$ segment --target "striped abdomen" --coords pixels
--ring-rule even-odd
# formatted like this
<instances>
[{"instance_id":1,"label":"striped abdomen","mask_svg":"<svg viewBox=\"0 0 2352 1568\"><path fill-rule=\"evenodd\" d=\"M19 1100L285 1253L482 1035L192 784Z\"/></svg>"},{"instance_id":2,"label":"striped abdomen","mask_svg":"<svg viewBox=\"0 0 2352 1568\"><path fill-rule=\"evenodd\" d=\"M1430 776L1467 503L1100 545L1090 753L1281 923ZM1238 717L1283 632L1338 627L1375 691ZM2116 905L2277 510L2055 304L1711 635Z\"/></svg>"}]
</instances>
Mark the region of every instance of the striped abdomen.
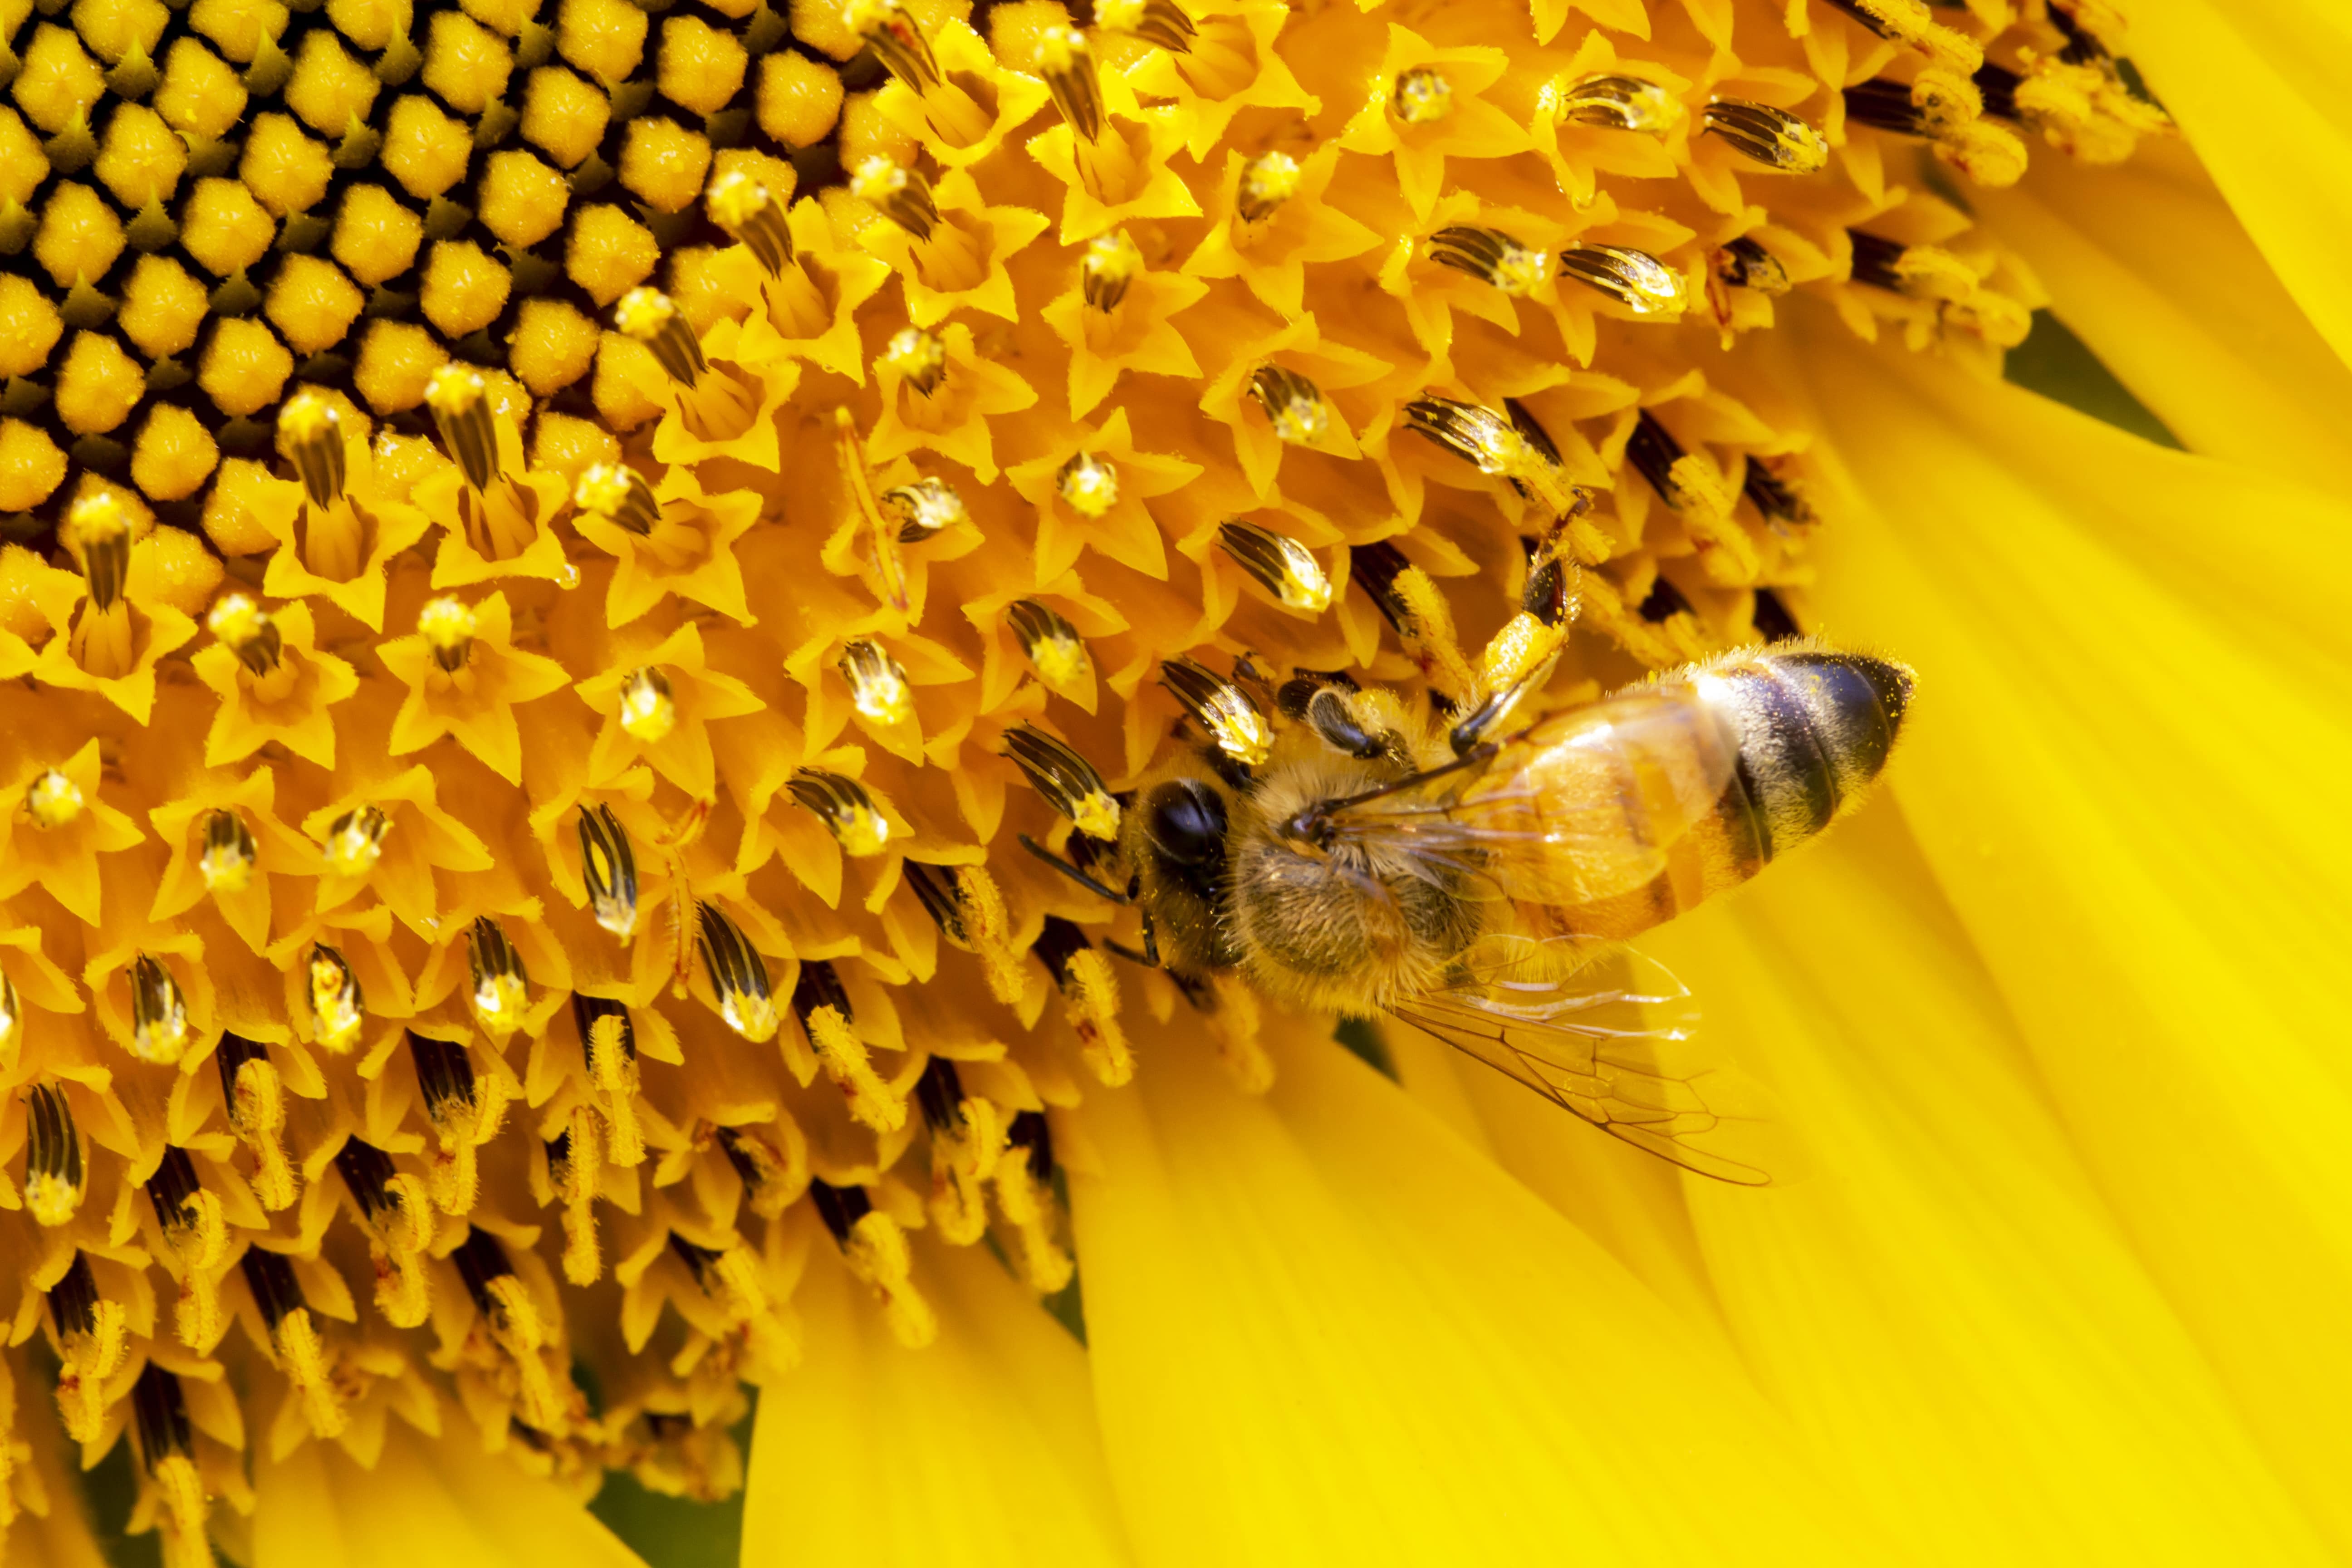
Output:
<instances>
[{"instance_id":1,"label":"striped abdomen","mask_svg":"<svg viewBox=\"0 0 2352 1568\"><path fill-rule=\"evenodd\" d=\"M1800 647L1727 654L1684 676L1631 689L1591 707L1557 715L1508 743L1484 777L1464 793L1460 805L1499 836L1541 842L1502 852L1497 868L1534 934L1613 942L1635 935L1746 879L1853 806L1885 765L1907 706L1913 678L1904 666L1867 656Z\"/></svg>"}]
</instances>

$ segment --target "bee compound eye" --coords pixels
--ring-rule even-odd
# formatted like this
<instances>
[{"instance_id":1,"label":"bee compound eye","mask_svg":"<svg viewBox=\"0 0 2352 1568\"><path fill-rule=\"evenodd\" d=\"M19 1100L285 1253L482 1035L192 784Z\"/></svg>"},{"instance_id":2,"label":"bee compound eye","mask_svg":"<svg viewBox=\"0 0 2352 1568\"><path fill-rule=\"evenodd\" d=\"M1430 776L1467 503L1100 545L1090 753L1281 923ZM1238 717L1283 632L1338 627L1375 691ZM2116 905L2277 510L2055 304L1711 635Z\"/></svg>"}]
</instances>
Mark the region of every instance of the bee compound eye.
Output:
<instances>
[{"instance_id":1,"label":"bee compound eye","mask_svg":"<svg viewBox=\"0 0 2352 1568\"><path fill-rule=\"evenodd\" d=\"M1196 867L1213 863L1223 854L1228 817L1223 801L1213 788L1195 780L1174 780L1155 787L1145 800L1143 828L1155 851L1179 865Z\"/></svg>"}]
</instances>

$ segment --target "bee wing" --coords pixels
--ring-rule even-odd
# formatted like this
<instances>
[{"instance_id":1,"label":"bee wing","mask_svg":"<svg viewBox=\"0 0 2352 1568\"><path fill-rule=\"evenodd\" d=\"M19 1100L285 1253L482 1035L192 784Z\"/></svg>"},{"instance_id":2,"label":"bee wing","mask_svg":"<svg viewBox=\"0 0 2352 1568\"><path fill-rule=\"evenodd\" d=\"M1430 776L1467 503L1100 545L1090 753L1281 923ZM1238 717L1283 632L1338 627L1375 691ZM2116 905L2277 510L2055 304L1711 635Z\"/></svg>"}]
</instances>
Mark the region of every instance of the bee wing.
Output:
<instances>
[{"instance_id":1,"label":"bee wing","mask_svg":"<svg viewBox=\"0 0 2352 1568\"><path fill-rule=\"evenodd\" d=\"M1395 795L1342 809L1330 817L1335 829L1373 849L1387 849L1409 868L1416 862L1449 872L1467 893L1571 909L1640 889L1667 871L1669 851L1696 824L1714 816L1738 763L1732 745L1696 702L1642 690L1552 715L1507 742L1473 781L1437 801Z\"/></svg>"},{"instance_id":2,"label":"bee wing","mask_svg":"<svg viewBox=\"0 0 2352 1568\"><path fill-rule=\"evenodd\" d=\"M1706 1065L1697 1038L1697 1008L1678 981L1652 961L1628 953L1611 963L1614 974L1596 974L1590 969L1564 981L1492 973L1466 974L1462 983L1392 1005L1391 1011L1621 1140L1701 1175L1739 1185L1764 1186L1792 1170L1780 1128L1763 1113L1753 1089L1726 1068Z\"/></svg>"}]
</instances>

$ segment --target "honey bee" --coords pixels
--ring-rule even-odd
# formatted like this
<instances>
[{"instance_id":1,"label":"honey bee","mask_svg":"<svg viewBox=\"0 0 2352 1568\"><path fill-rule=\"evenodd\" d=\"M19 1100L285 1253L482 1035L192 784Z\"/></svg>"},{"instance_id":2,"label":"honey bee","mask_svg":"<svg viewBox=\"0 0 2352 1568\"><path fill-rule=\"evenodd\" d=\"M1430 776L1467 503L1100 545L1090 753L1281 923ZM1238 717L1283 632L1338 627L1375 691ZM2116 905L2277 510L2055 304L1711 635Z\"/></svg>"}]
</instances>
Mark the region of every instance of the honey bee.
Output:
<instances>
[{"instance_id":1,"label":"honey bee","mask_svg":"<svg viewBox=\"0 0 2352 1568\"><path fill-rule=\"evenodd\" d=\"M1115 837L1072 864L1024 839L1060 869L1142 914L1143 949L1118 952L1164 967L1197 997L1213 994L1204 978L1233 973L1271 998L1310 1010L1395 1017L1422 1027L1619 1138L1701 1173L1746 1185L1769 1182L1694 1071L1677 1061L1687 1030L1654 1016L1678 986L1596 982L1597 962L1633 937L1742 882L1856 806L1886 763L1910 701L1913 676L1902 664L1806 642L1739 650L1548 716L1496 742L1433 725L1394 691L1360 687L1346 675L1299 674L1273 691L1244 665L1229 680L1190 660L1170 660L1162 677L1206 736L1163 763L1129 795Z\"/></svg>"}]
</instances>

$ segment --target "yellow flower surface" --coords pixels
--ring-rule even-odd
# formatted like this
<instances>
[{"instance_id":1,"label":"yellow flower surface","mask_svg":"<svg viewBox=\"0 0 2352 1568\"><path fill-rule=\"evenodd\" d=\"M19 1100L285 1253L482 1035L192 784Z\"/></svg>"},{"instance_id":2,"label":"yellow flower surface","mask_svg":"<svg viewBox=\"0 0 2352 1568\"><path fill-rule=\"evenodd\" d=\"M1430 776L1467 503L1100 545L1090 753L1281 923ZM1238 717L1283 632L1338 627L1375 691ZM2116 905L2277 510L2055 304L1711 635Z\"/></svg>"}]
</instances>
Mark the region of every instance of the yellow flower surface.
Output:
<instances>
[{"instance_id":1,"label":"yellow flower surface","mask_svg":"<svg viewBox=\"0 0 2352 1568\"><path fill-rule=\"evenodd\" d=\"M616 1494L740 1503L744 1563L2313 1563L2352 1557L2352 1104L2337 977L2351 942L2345 467L2352 453L2347 24L2311 0L79 0L0 3L0 1563L100 1563L74 1470L111 1463L167 1567L668 1561L659 1532L607 1531ZM1495 746L1538 721L1635 746L1649 702L1718 716L1747 661L1826 659L1869 649L1876 753L1816 727L1694 741L1696 789L1664 762L1491 786ZM1260 830L1301 861L1351 865L1359 807L1437 783L1352 966L1323 958L1321 915L1251 913L1230 845ZM1601 1068L1534 1095L1407 1023L1329 1016L1483 987L1507 1071L1534 990L1564 983ZM2057 343L2093 353L2156 445L2003 383ZM1760 867L1787 809L1830 841L1620 953L1591 955ZM1512 882L1494 794L1545 812L1546 893ZM1735 873L1706 859L1742 801L1758 845ZM1821 780L1818 800L1768 808L1764 765ZM1903 724L1887 797L1855 807Z\"/></svg>"}]
</instances>

